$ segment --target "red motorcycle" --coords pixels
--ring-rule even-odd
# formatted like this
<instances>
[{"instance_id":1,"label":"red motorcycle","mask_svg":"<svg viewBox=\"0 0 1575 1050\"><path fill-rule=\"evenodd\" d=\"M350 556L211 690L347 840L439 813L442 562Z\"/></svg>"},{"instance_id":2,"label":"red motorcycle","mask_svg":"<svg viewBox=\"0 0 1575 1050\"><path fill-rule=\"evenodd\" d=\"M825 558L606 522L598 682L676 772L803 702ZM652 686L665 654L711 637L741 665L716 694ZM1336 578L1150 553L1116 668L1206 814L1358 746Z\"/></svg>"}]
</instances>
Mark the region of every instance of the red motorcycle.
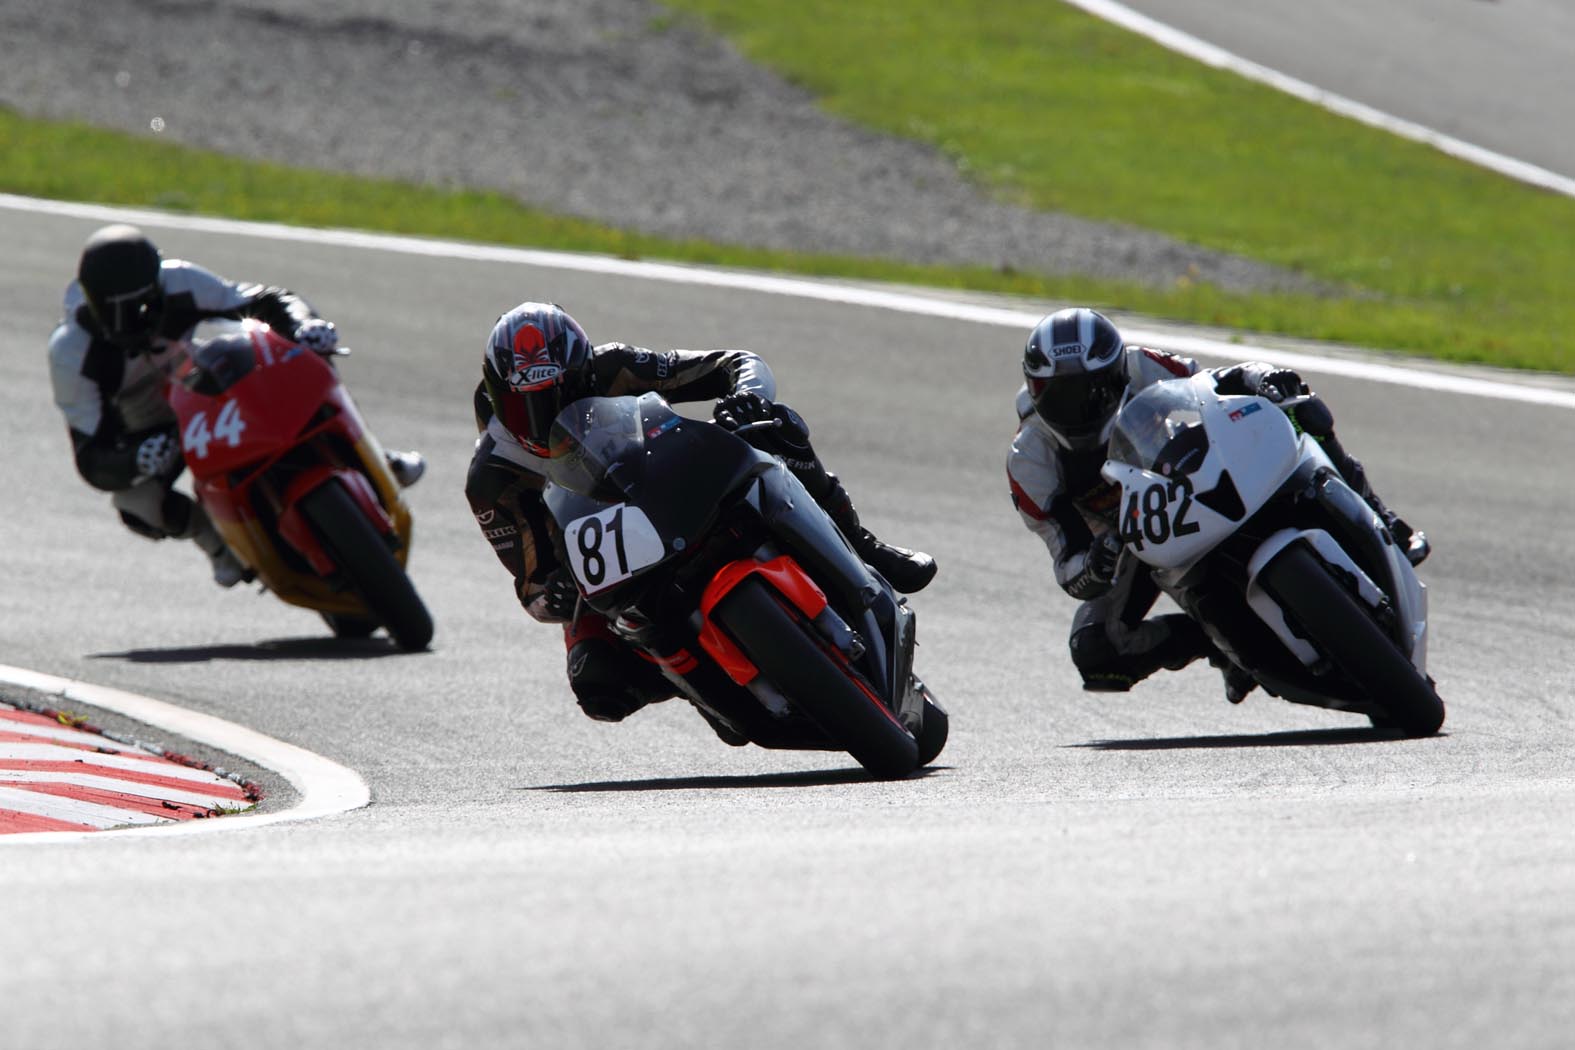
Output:
<instances>
[{"instance_id":1,"label":"red motorcycle","mask_svg":"<svg viewBox=\"0 0 1575 1050\"><path fill-rule=\"evenodd\" d=\"M196 496L229 547L265 586L286 602L317 611L339 637L366 637L382 625L403 650L424 650L433 635L433 620L405 571L411 541L411 516L379 447L333 368L325 360L256 321L246 321L238 330L195 343L169 388L169 401L179 421L184 459L193 476Z\"/></svg>"}]
</instances>

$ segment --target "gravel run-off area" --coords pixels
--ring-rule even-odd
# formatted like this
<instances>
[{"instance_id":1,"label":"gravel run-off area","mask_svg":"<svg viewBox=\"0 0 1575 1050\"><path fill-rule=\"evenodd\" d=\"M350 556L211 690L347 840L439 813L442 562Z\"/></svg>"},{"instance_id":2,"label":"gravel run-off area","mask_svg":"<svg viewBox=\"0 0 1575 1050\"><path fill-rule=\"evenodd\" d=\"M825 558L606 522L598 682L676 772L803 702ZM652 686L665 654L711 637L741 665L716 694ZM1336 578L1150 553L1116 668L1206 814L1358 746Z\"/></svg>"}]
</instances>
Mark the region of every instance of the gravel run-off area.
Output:
<instances>
[{"instance_id":1,"label":"gravel run-off area","mask_svg":"<svg viewBox=\"0 0 1575 1050\"><path fill-rule=\"evenodd\" d=\"M1050 274L1079 274L1165 286L1184 278L1235 290L1315 290L1304 277L1145 231L1009 206L969 181L936 149L848 125L821 112L807 93L743 59L731 45L646 0L37 0L0 0L0 103L28 116L70 119L246 157L442 186L494 189L541 209L673 238L938 264L974 264Z\"/></svg>"}]
</instances>

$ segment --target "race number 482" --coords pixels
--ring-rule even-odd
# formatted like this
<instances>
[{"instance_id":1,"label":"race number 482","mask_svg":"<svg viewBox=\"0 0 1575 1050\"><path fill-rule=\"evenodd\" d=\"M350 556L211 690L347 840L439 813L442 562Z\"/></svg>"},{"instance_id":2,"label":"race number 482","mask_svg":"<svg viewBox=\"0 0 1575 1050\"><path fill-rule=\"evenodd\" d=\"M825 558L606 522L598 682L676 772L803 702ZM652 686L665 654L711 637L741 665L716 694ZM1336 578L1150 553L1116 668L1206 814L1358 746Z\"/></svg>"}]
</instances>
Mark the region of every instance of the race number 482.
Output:
<instances>
[{"instance_id":1,"label":"race number 482","mask_svg":"<svg viewBox=\"0 0 1575 1050\"><path fill-rule=\"evenodd\" d=\"M1187 518L1193 503L1193 487L1189 476L1178 475L1166 482L1155 482L1140 490L1129 490L1117 535L1123 543L1139 551L1145 542L1162 545L1172 538L1190 535L1199 531L1201 526Z\"/></svg>"}]
</instances>

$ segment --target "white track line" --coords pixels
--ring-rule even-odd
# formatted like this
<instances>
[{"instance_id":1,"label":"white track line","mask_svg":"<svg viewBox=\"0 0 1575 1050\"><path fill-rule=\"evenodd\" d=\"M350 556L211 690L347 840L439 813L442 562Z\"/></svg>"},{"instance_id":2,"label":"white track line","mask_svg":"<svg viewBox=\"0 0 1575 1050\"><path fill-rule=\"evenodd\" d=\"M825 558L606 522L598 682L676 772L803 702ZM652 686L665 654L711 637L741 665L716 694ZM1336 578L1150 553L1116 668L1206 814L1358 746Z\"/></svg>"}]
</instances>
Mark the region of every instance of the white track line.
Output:
<instances>
[{"instance_id":1,"label":"white track line","mask_svg":"<svg viewBox=\"0 0 1575 1050\"><path fill-rule=\"evenodd\" d=\"M1152 40L1162 46L1210 66L1225 69L1341 115L1408 139L1426 144L1450 155L1517 180L1575 198L1575 180L1532 164L1459 140L1436 130L1400 118L1326 90L1251 61L1111 0L1064 0L1090 14Z\"/></svg>"},{"instance_id":2,"label":"white track line","mask_svg":"<svg viewBox=\"0 0 1575 1050\"><path fill-rule=\"evenodd\" d=\"M210 833L329 816L362 807L370 801L370 792L364 780L354 771L308 751L230 722L140 695L0 664L0 681L113 712L252 762L283 776L300 795L295 805L285 810L187 821L155 827L108 831L34 832L0 836L0 847L19 842L118 839L127 835L172 835Z\"/></svg>"},{"instance_id":3,"label":"white track line","mask_svg":"<svg viewBox=\"0 0 1575 1050\"><path fill-rule=\"evenodd\" d=\"M317 229L37 199L0 193L0 208L109 222L130 222L145 226L450 259L520 265L686 285L744 291L885 310L1015 330L1023 338L1042 315L1035 312L970 304L923 295L764 274L711 270L700 267L638 261L588 254L577 254L332 229ZM1268 348L1264 346L1122 326L1129 341L1201 356L1231 360L1256 359L1295 368L1309 375L1341 376L1467 396L1481 397L1575 410L1575 391L1392 364Z\"/></svg>"}]
</instances>

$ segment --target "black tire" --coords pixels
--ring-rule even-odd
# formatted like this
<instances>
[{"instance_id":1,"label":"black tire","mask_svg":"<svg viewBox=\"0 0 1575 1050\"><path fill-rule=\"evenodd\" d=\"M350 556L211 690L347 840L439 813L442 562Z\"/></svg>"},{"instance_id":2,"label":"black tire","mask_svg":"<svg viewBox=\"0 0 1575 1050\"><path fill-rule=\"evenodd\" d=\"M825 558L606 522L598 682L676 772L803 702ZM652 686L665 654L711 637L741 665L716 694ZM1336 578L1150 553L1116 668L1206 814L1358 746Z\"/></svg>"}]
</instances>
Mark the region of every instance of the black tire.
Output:
<instances>
[{"instance_id":1,"label":"black tire","mask_svg":"<svg viewBox=\"0 0 1575 1050\"><path fill-rule=\"evenodd\" d=\"M336 482L326 482L301 498L301 513L343 574L349 586L364 600L375 619L383 625L401 648L411 652L425 649L433 637L433 620L403 569L380 534L359 509L350 495Z\"/></svg>"},{"instance_id":2,"label":"black tire","mask_svg":"<svg viewBox=\"0 0 1575 1050\"><path fill-rule=\"evenodd\" d=\"M918 744L884 707L872 700L807 633L807 629L785 610L766 583L752 578L741 582L719 605L715 617L730 632L757 668L805 715L870 772L881 779L909 776L918 766Z\"/></svg>"},{"instance_id":3,"label":"black tire","mask_svg":"<svg viewBox=\"0 0 1575 1050\"><path fill-rule=\"evenodd\" d=\"M319 613L338 639L365 639L375 632L380 625L377 621L345 614Z\"/></svg>"},{"instance_id":4,"label":"black tire","mask_svg":"<svg viewBox=\"0 0 1575 1050\"><path fill-rule=\"evenodd\" d=\"M923 723L917 739L918 749L918 766L928 766L943 750L949 736L949 718L947 713L921 683L919 687L923 693Z\"/></svg>"},{"instance_id":5,"label":"black tire","mask_svg":"<svg viewBox=\"0 0 1575 1050\"><path fill-rule=\"evenodd\" d=\"M1302 543L1293 544L1276 557L1261 573L1261 582L1316 645L1340 671L1366 691L1369 700L1380 710L1371 716L1374 725L1395 728L1410 736L1427 736L1436 733L1444 722L1445 708L1428 678L1416 668L1398 646Z\"/></svg>"}]
</instances>

